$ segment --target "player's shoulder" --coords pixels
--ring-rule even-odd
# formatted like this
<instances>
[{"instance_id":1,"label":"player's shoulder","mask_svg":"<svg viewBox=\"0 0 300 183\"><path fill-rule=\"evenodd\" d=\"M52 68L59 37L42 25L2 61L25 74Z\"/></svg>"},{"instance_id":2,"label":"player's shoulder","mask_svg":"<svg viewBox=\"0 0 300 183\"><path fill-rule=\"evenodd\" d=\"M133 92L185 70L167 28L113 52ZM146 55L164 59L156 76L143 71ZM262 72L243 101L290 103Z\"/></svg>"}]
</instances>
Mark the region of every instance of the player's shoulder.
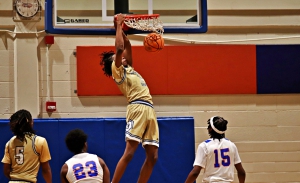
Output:
<instances>
[{"instance_id":1,"label":"player's shoulder","mask_svg":"<svg viewBox=\"0 0 300 183\"><path fill-rule=\"evenodd\" d=\"M35 140L38 141L46 141L46 138L41 136L35 135Z\"/></svg>"},{"instance_id":2,"label":"player's shoulder","mask_svg":"<svg viewBox=\"0 0 300 183\"><path fill-rule=\"evenodd\" d=\"M98 155L91 153L86 152L84 153L80 153L79 156L81 156L83 159L83 157L86 158L98 159Z\"/></svg>"},{"instance_id":3,"label":"player's shoulder","mask_svg":"<svg viewBox=\"0 0 300 183\"><path fill-rule=\"evenodd\" d=\"M201 144L207 144L212 143L215 141L211 138L208 139L203 141ZM235 144L233 142L226 138L222 138L221 140L225 142Z\"/></svg>"},{"instance_id":4,"label":"player's shoulder","mask_svg":"<svg viewBox=\"0 0 300 183\"><path fill-rule=\"evenodd\" d=\"M230 139L226 138L222 138L223 141L234 144Z\"/></svg>"},{"instance_id":5,"label":"player's shoulder","mask_svg":"<svg viewBox=\"0 0 300 183\"><path fill-rule=\"evenodd\" d=\"M210 146L214 144L214 140L211 138L206 140L205 140L198 145L198 148L206 149Z\"/></svg>"},{"instance_id":6,"label":"player's shoulder","mask_svg":"<svg viewBox=\"0 0 300 183\"><path fill-rule=\"evenodd\" d=\"M113 70L122 70L126 68L121 64L118 68L116 65L115 61L113 61L111 67Z\"/></svg>"},{"instance_id":7,"label":"player's shoulder","mask_svg":"<svg viewBox=\"0 0 300 183\"><path fill-rule=\"evenodd\" d=\"M226 138L221 139L226 143L232 145L232 146L236 146L235 143Z\"/></svg>"},{"instance_id":8,"label":"player's shoulder","mask_svg":"<svg viewBox=\"0 0 300 183\"><path fill-rule=\"evenodd\" d=\"M9 140L8 142L13 141L16 139L16 136L12 136Z\"/></svg>"},{"instance_id":9,"label":"player's shoulder","mask_svg":"<svg viewBox=\"0 0 300 183\"><path fill-rule=\"evenodd\" d=\"M47 142L46 138L41 136L35 135L34 137L34 141L36 145L41 144L47 143Z\"/></svg>"},{"instance_id":10,"label":"player's shoulder","mask_svg":"<svg viewBox=\"0 0 300 183\"><path fill-rule=\"evenodd\" d=\"M214 140L211 138L208 139L203 141L202 143L205 144L212 142Z\"/></svg>"},{"instance_id":11,"label":"player's shoulder","mask_svg":"<svg viewBox=\"0 0 300 183\"><path fill-rule=\"evenodd\" d=\"M212 141L212 139L207 139L202 142L203 143L208 143Z\"/></svg>"},{"instance_id":12,"label":"player's shoulder","mask_svg":"<svg viewBox=\"0 0 300 183\"><path fill-rule=\"evenodd\" d=\"M13 142L17 139L16 136L11 137L6 143L6 146L8 146L13 143L15 143Z\"/></svg>"},{"instance_id":13,"label":"player's shoulder","mask_svg":"<svg viewBox=\"0 0 300 183\"><path fill-rule=\"evenodd\" d=\"M96 156L99 157L95 154L91 153L86 153L87 156Z\"/></svg>"}]
</instances>

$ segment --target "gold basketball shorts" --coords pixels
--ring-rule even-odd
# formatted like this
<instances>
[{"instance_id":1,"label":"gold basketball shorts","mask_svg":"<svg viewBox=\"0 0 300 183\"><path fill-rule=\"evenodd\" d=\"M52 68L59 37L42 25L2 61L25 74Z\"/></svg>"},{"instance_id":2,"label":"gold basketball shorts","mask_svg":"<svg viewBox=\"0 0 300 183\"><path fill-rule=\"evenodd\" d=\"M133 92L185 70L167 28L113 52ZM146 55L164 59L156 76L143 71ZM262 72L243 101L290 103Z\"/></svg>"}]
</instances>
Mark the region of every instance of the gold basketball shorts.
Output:
<instances>
[{"instance_id":1,"label":"gold basketball shorts","mask_svg":"<svg viewBox=\"0 0 300 183\"><path fill-rule=\"evenodd\" d=\"M154 145L158 147L159 147L159 131L157 119L155 111L152 104L144 101L138 100L132 102L127 106L126 123L127 121L126 130L126 140L134 140L142 143L143 146L148 145Z\"/></svg>"}]
</instances>

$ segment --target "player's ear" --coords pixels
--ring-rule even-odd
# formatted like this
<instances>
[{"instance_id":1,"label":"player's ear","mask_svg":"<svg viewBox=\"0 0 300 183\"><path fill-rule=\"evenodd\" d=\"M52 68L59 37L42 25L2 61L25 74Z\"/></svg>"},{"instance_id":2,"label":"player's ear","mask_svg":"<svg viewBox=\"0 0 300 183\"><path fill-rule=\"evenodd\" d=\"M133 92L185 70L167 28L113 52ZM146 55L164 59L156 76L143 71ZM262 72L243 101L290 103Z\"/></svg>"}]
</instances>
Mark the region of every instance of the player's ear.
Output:
<instances>
[{"instance_id":1,"label":"player's ear","mask_svg":"<svg viewBox=\"0 0 300 183\"><path fill-rule=\"evenodd\" d=\"M210 127L207 127L208 132L211 132L212 130L213 129L209 126Z\"/></svg>"},{"instance_id":2,"label":"player's ear","mask_svg":"<svg viewBox=\"0 0 300 183\"><path fill-rule=\"evenodd\" d=\"M85 142L83 150L86 152L87 152L88 146L87 142Z\"/></svg>"}]
</instances>

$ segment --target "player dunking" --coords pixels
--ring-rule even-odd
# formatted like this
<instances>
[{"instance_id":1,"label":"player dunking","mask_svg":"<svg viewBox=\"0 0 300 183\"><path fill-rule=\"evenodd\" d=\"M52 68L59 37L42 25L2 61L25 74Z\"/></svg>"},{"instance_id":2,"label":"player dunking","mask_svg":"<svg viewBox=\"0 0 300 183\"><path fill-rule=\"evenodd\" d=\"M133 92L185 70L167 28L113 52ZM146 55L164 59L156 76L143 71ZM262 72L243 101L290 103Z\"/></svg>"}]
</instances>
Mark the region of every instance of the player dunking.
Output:
<instances>
[{"instance_id":1,"label":"player dunking","mask_svg":"<svg viewBox=\"0 0 300 183\"><path fill-rule=\"evenodd\" d=\"M60 177L61 179L61 183L110 183L110 173L108 168L106 164L103 159L94 154L87 153L87 136L82 130L78 129L74 129L69 132L65 138L65 142L68 148L75 155L65 162L61 169Z\"/></svg>"},{"instance_id":2,"label":"player dunking","mask_svg":"<svg viewBox=\"0 0 300 183\"><path fill-rule=\"evenodd\" d=\"M246 174L243 168L236 145L232 142L225 138L225 132L227 129L227 121L223 118L218 116L214 116L208 120L208 126L207 130L211 138L201 143L198 147L194 163L194 167L186 179L185 183L193 183L199 175L202 168L204 169L204 174L202 182L208 183L213 182L233 182L234 176L234 167L236 168L239 181L239 183L244 183L245 181Z\"/></svg>"},{"instance_id":3,"label":"player dunking","mask_svg":"<svg viewBox=\"0 0 300 183\"><path fill-rule=\"evenodd\" d=\"M6 177L10 179L9 183L33 183L37 182L37 176L40 165L42 169L42 174L44 178L46 183L52 183L52 176L51 169L49 164L49 160L51 159L49 150L47 142L45 138L35 135L33 128L33 120L31 115L29 111L22 109L13 114L10 118L10 123L9 121L10 128L14 135L7 143L5 147L5 153L1 163L4 163L4 173Z\"/></svg>"},{"instance_id":4,"label":"player dunking","mask_svg":"<svg viewBox=\"0 0 300 183\"><path fill-rule=\"evenodd\" d=\"M122 25L124 21L124 15L118 14L114 23L116 30L116 37L115 42L116 54L112 51L102 53L102 59L100 63L103 67L104 74L109 77L112 76L121 91L127 99L128 102L126 118L127 125L126 126L126 147L123 155L117 165L113 176L112 183L118 183L120 180L128 164L131 160L140 142L141 141L146 153L146 158L140 172L140 174L137 183L146 183L150 177L154 166L158 157L159 135L158 125L156 115L153 106L152 97L146 84L145 81L140 74L135 71L132 66L132 54L131 45L129 40L124 33L122 29Z\"/></svg>"}]
</instances>

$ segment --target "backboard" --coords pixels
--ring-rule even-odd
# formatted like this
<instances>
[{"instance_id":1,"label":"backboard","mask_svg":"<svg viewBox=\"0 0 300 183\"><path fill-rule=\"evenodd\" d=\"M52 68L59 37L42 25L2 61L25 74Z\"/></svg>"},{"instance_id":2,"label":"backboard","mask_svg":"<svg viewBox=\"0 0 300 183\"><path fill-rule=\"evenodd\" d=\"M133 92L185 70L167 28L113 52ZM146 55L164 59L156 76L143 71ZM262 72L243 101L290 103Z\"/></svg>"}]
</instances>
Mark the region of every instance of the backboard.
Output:
<instances>
[{"instance_id":1,"label":"backboard","mask_svg":"<svg viewBox=\"0 0 300 183\"><path fill-rule=\"evenodd\" d=\"M76 34L89 35L94 34L111 35L115 34L115 30L113 26L113 21L114 15L118 13L129 14L158 14L160 15L159 19L163 22L164 29L164 33L205 33L207 30L207 0L146 0L46 0L45 5L45 32L52 34ZM131 30L131 33L141 33L141 31Z\"/></svg>"}]
</instances>

